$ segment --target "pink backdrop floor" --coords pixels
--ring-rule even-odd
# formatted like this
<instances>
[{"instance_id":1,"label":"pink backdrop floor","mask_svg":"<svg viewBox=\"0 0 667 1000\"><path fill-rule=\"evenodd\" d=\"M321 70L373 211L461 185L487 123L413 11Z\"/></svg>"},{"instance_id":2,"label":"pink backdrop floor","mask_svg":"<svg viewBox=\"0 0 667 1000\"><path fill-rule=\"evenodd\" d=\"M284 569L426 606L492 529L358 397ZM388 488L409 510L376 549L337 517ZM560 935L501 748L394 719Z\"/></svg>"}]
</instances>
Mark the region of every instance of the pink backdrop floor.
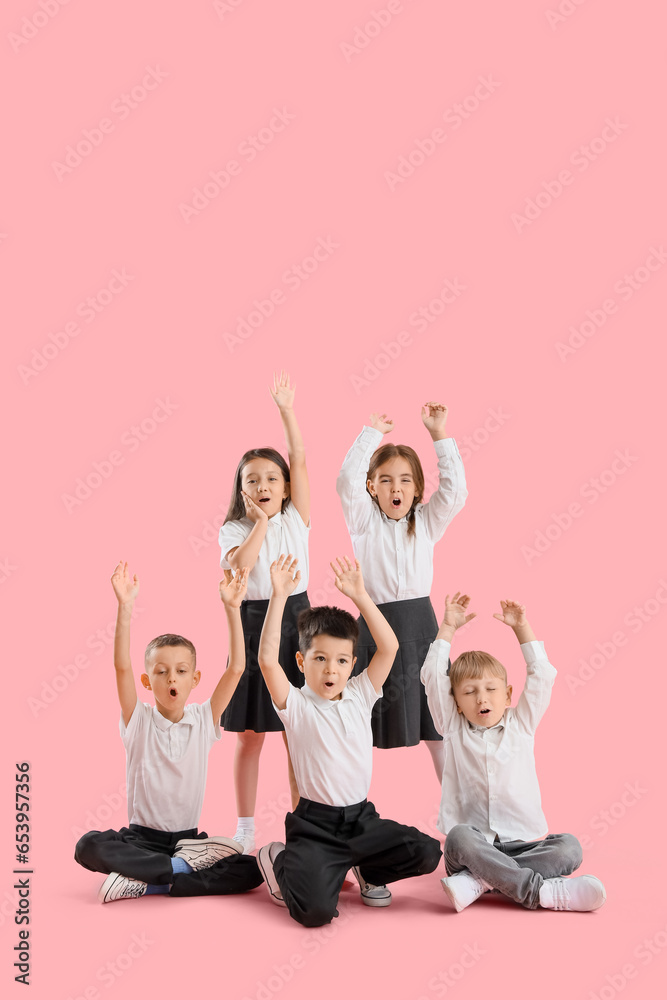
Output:
<instances>
[{"instance_id":1,"label":"pink backdrop floor","mask_svg":"<svg viewBox=\"0 0 667 1000\"><path fill-rule=\"evenodd\" d=\"M33 776L32 995L41 998L178 995L203 987L231 1000L375 995L400 1000L477 997L654 997L667 975L667 909L648 834L664 828L664 689L656 639L667 605L667 565L657 543L663 419L644 405L661 394L663 373L651 354L665 289L664 22L655 3L593 0L454 4L423 0L318 4L245 0L187 4L10 0L3 5L4 193L0 230L7 342L3 373L7 456L1 587L11 726L3 727L2 976L13 990L13 765L29 759ZM470 499L437 549L434 601L439 610L447 590L466 588L480 616L465 640L500 656L520 689L521 664L510 637L491 616L501 596L520 598L560 673L536 744L543 799L551 830L578 833L585 845L585 867L608 884L608 904L595 914L529 913L499 899L483 900L459 916L445 911L437 876L398 885L389 910L369 910L350 892L331 928L308 932L271 905L262 888L243 898L171 901L160 897L101 908L94 900L99 880L71 860L79 830L125 822L124 767L110 649L115 604L108 577L121 556L141 575L134 662L146 640L165 629L191 635L198 647L206 698L225 659L226 637L218 599L217 531L240 453L248 447L282 443L278 416L266 389L272 369L284 366L294 375L313 488L311 600L332 599L329 558L350 548L334 487L339 462L371 410L387 409L397 421L394 439L416 446L432 473L432 447L418 415L423 400L443 399L465 460ZM425 749L376 752L372 796L381 812L433 832L439 793ZM279 838L288 797L283 749L275 736L263 756L258 808L260 840ZM226 735L212 753L202 827L229 834L235 823L231 771L234 736Z\"/></svg>"}]
</instances>

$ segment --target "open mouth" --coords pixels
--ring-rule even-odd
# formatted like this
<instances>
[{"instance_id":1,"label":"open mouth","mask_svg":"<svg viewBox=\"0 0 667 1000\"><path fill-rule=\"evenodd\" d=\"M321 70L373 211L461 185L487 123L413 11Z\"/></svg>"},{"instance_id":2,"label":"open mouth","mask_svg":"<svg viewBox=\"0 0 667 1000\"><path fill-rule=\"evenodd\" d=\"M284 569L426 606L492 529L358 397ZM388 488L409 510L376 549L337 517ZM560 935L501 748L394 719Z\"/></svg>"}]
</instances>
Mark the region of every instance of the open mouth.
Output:
<instances>
[{"instance_id":1,"label":"open mouth","mask_svg":"<svg viewBox=\"0 0 667 1000\"><path fill-rule=\"evenodd\" d=\"M393 498L395 499L392 499L392 503L393 507L400 507L401 505L401 500L397 498Z\"/></svg>"},{"instance_id":2,"label":"open mouth","mask_svg":"<svg viewBox=\"0 0 667 1000\"><path fill-rule=\"evenodd\" d=\"M491 710L487 708L487 709L480 710L480 714L485 715L483 714L488 714L490 711Z\"/></svg>"},{"instance_id":3,"label":"open mouth","mask_svg":"<svg viewBox=\"0 0 667 1000\"><path fill-rule=\"evenodd\" d=\"M177 692L176 688L172 686L171 688L170 686L169 693L170 697L175 698L177 697Z\"/></svg>"},{"instance_id":4,"label":"open mouth","mask_svg":"<svg viewBox=\"0 0 667 1000\"><path fill-rule=\"evenodd\" d=\"M266 503L270 502L271 497L263 497L259 499L259 503Z\"/></svg>"},{"instance_id":5,"label":"open mouth","mask_svg":"<svg viewBox=\"0 0 667 1000\"><path fill-rule=\"evenodd\" d=\"M334 686L334 682L332 681L325 681L325 685L327 688L331 688Z\"/></svg>"}]
</instances>

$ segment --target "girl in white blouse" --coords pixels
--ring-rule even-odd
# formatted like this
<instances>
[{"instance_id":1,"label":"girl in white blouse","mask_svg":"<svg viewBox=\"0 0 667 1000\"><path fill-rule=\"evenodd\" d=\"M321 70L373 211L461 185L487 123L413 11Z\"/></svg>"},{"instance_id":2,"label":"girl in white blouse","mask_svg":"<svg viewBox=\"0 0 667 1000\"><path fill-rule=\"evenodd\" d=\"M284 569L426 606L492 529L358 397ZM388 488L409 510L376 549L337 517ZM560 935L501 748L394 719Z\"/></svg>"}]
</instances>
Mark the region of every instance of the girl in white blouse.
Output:
<instances>
[{"instance_id":1,"label":"girl in white blouse","mask_svg":"<svg viewBox=\"0 0 667 1000\"><path fill-rule=\"evenodd\" d=\"M222 728L238 733L234 764L234 778L239 825L234 839L242 844L246 853L254 849L254 820L260 756L266 732L285 731L274 709L257 661L259 640L272 588L269 567L281 553L290 553L299 560L301 579L296 591L289 597L282 633L279 659L292 684L299 688L304 682L296 663L298 644L296 618L301 610L310 606L306 590L308 578L308 537L310 529L310 494L303 441L293 409L294 389L286 372L281 372L270 391L279 409L287 443L289 463L273 448L254 449L243 454L236 471L232 497L226 519L219 533L222 568L249 567L247 598L240 607L246 647L246 671L221 719ZM290 787L294 806L299 797L288 753Z\"/></svg>"},{"instance_id":2,"label":"girl in white blouse","mask_svg":"<svg viewBox=\"0 0 667 1000\"><path fill-rule=\"evenodd\" d=\"M421 666L439 627L429 597L433 578L433 549L455 515L463 508L467 495L463 466L455 441L445 435L448 407L431 401L421 408L422 419L433 440L438 461L439 487L424 504L424 474L419 458L412 448L403 445L381 444L383 436L393 430L393 421L384 414L374 413L347 454L336 482L355 555L364 568L367 590L399 638L400 647L380 701L376 703L372 717L374 745L383 748L410 746L425 740L440 781L443 767L442 738L433 725L420 675ZM355 675L366 667L374 651L373 641L362 617Z\"/></svg>"}]
</instances>

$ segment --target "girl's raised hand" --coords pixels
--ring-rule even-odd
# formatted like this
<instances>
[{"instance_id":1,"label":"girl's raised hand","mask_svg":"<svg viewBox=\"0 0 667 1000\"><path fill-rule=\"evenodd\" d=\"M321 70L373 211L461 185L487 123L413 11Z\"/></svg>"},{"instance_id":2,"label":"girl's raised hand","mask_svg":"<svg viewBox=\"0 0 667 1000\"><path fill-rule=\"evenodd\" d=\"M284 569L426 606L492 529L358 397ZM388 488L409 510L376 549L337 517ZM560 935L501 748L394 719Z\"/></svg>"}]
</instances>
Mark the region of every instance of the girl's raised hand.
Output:
<instances>
[{"instance_id":1,"label":"girl's raised hand","mask_svg":"<svg viewBox=\"0 0 667 1000\"><path fill-rule=\"evenodd\" d=\"M257 504L255 504L248 494L241 490L241 494L245 507L246 515L253 523L262 521L263 520L268 521L268 516L264 510Z\"/></svg>"},{"instance_id":2,"label":"girl's raised hand","mask_svg":"<svg viewBox=\"0 0 667 1000\"><path fill-rule=\"evenodd\" d=\"M225 579L219 582L219 591L221 599L225 606L231 608L239 608L245 596L247 588L248 575L249 571L247 567L237 570L235 575L229 570L224 570L224 575Z\"/></svg>"},{"instance_id":3,"label":"girl's raised hand","mask_svg":"<svg viewBox=\"0 0 667 1000\"><path fill-rule=\"evenodd\" d=\"M394 421L388 417L386 413L372 413L370 416L370 426L378 430L383 434L386 434L394 429Z\"/></svg>"},{"instance_id":4,"label":"girl's raised hand","mask_svg":"<svg viewBox=\"0 0 667 1000\"><path fill-rule=\"evenodd\" d=\"M431 435L435 439L439 436L443 436L445 429L448 413L448 409L446 405L431 401L423 405L421 409L421 415L423 423Z\"/></svg>"},{"instance_id":5,"label":"girl's raised hand","mask_svg":"<svg viewBox=\"0 0 667 1000\"><path fill-rule=\"evenodd\" d=\"M500 600L502 613L494 613L493 617L501 621L512 628L526 626L527 622L525 611L525 606L510 600Z\"/></svg>"},{"instance_id":6,"label":"girl's raised hand","mask_svg":"<svg viewBox=\"0 0 667 1000\"><path fill-rule=\"evenodd\" d=\"M139 591L139 581L137 575L132 576L129 572L127 562L120 561L117 565L113 573L111 580L113 588L119 603L127 603L134 602Z\"/></svg>"},{"instance_id":7,"label":"girl's raised hand","mask_svg":"<svg viewBox=\"0 0 667 1000\"><path fill-rule=\"evenodd\" d=\"M346 556L342 558L337 557L336 561L330 563L335 575L335 585L343 594L353 600L361 598L365 593L365 587L359 561L355 559L354 563Z\"/></svg>"},{"instance_id":8,"label":"girl's raised hand","mask_svg":"<svg viewBox=\"0 0 667 1000\"><path fill-rule=\"evenodd\" d=\"M287 555L280 555L278 559L271 564L270 569L270 573L273 595L277 597L288 597L295 589L301 578L301 573L297 569L298 559L289 554Z\"/></svg>"},{"instance_id":9,"label":"girl's raised hand","mask_svg":"<svg viewBox=\"0 0 667 1000\"><path fill-rule=\"evenodd\" d=\"M274 379L273 388L269 387L269 391L280 410L292 410L296 386L291 384L289 374L282 369L278 376L274 371Z\"/></svg>"},{"instance_id":10,"label":"girl's raised hand","mask_svg":"<svg viewBox=\"0 0 667 1000\"><path fill-rule=\"evenodd\" d=\"M445 602L445 610L443 623L455 629L460 628L476 617L476 613L467 614L467 610L471 599L469 595L463 594L457 592L450 601L449 595L446 595Z\"/></svg>"}]
</instances>

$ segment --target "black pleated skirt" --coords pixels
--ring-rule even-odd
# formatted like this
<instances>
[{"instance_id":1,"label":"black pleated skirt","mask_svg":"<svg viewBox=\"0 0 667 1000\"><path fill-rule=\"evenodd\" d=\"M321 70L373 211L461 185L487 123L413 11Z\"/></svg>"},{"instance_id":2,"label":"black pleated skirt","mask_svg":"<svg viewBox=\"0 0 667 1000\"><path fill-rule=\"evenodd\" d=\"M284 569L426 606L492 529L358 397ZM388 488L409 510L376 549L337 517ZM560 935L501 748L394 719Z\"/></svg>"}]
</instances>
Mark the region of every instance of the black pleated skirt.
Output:
<instances>
[{"instance_id":1,"label":"black pleated skirt","mask_svg":"<svg viewBox=\"0 0 667 1000\"><path fill-rule=\"evenodd\" d=\"M441 736L435 728L428 706L425 689L420 678L420 672L430 645L437 636L438 624L430 599L424 598L379 604L379 609L393 629L399 641L399 649L390 673L383 687L383 697L375 703L372 716L373 745L380 748L391 748L415 745L423 740L442 740ZM365 620L359 616L360 635L354 674L358 674L368 666L376 648Z\"/></svg>"},{"instance_id":2,"label":"black pleated skirt","mask_svg":"<svg viewBox=\"0 0 667 1000\"><path fill-rule=\"evenodd\" d=\"M260 733L280 731L284 728L274 709L258 663L259 642L269 602L268 600L244 600L241 606L241 616L245 641L246 659L245 670L230 702L221 717L221 727L228 731L239 732L250 730ZM297 665L295 656L298 649L297 617L301 610L310 607L308 596L306 592L288 596L283 616L279 660L291 684L300 688L304 682L304 677Z\"/></svg>"}]
</instances>

